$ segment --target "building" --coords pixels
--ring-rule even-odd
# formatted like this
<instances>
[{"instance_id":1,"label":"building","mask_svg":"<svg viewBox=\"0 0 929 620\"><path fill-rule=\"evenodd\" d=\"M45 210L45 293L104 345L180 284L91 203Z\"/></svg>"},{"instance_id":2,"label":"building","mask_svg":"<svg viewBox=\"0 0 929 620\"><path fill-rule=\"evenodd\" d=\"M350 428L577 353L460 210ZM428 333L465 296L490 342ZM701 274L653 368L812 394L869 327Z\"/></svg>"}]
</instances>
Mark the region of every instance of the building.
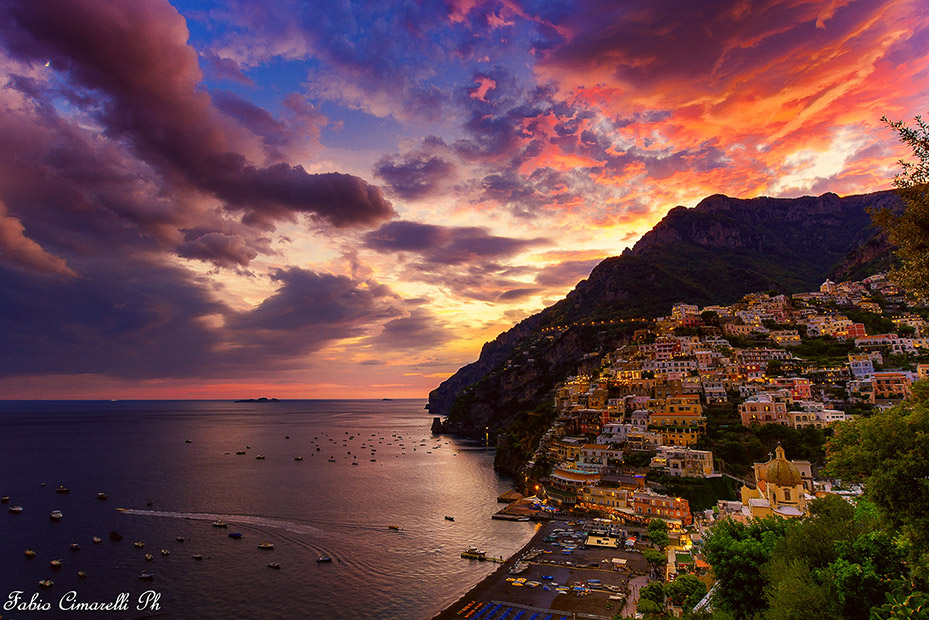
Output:
<instances>
[{"instance_id":1,"label":"building","mask_svg":"<svg viewBox=\"0 0 929 620\"><path fill-rule=\"evenodd\" d=\"M751 517L758 518L772 515L791 518L804 516L808 513L807 504L807 494L802 473L798 464L787 460L782 446L778 445L774 457L765 463L755 463L756 488L752 489L744 485L741 489L741 498L743 506L747 507ZM807 467L810 463L804 463Z\"/></svg>"},{"instance_id":2,"label":"building","mask_svg":"<svg viewBox=\"0 0 929 620\"><path fill-rule=\"evenodd\" d=\"M788 401L784 398L780 398L774 393L765 392L750 397L738 406L741 420L743 425L759 424L761 425L774 423L785 425L789 424L787 413Z\"/></svg>"},{"instance_id":3,"label":"building","mask_svg":"<svg viewBox=\"0 0 929 620\"><path fill-rule=\"evenodd\" d=\"M623 460L623 454L621 450L615 449L608 445L594 444L585 444L581 449L580 455L577 462L578 468L585 470L601 471L609 467L615 467L621 465Z\"/></svg>"},{"instance_id":4,"label":"building","mask_svg":"<svg viewBox=\"0 0 929 620\"><path fill-rule=\"evenodd\" d=\"M660 518L666 521L676 522L685 525L690 525L692 521L689 505L686 499L658 494L646 489L633 493L633 510L636 515L646 518Z\"/></svg>"},{"instance_id":5,"label":"building","mask_svg":"<svg viewBox=\"0 0 929 620\"><path fill-rule=\"evenodd\" d=\"M649 418L649 430L660 434L662 438L662 444L672 446L689 446L695 444L705 430L706 424L706 418L702 415L703 411L699 395L693 394L682 394L653 402L649 404L653 410Z\"/></svg>"},{"instance_id":6,"label":"building","mask_svg":"<svg viewBox=\"0 0 929 620\"><path fill-rule=\"evenodd\" d=\"M673 476L705 478L714 474L713 463L713 456L711 451L695 450L690 448L669 446L659 446L657 455L651 459L650 468L662 470Z\"/></svg>"},{"instance_id":7,"label":"building","mask_svg":"<svg viewBox=\"0 0 929 620\"><path fill-rule=\"evenodd\" d=\"M911 391L910 389L912 381L907 373L896 371L886 371L882 372L875 372L872 377L872 385L875 399L902 399L908 397Z\"/></svg>"}]
</instances>

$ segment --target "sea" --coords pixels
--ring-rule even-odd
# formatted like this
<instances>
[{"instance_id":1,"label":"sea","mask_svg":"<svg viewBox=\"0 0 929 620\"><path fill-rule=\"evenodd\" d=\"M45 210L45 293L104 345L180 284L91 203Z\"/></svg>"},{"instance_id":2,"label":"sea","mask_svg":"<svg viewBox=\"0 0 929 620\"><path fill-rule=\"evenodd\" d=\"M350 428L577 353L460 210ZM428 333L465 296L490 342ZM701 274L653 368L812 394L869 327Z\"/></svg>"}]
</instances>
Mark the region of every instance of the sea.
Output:
<instances>
[{"instance_id":1,"label":"sea","mask_svg":"<svg viewBox=\"0 0 929 620\"><path fill-rule=\"evenodd\" d=\"M473 544L495 557L507 558L529 541L537 526L531 523L492 520L497 496L513 485L493 472L493 452L481 445L430 434L431 419L422 400L290 400L275 402L187 401L0 401L0 495L11 498L0 506L0 615L4 619L212 619L428 620L493 571L496 564L460 558L461 552ZM258 549L260 541L274 544L272 550ZM8 511L14 504L24 507L19 515ZM52 510L61 510L61 520L50 519ZM53 580L52 587L40 587L41 580Z\"/></svg>"}]
</instances>

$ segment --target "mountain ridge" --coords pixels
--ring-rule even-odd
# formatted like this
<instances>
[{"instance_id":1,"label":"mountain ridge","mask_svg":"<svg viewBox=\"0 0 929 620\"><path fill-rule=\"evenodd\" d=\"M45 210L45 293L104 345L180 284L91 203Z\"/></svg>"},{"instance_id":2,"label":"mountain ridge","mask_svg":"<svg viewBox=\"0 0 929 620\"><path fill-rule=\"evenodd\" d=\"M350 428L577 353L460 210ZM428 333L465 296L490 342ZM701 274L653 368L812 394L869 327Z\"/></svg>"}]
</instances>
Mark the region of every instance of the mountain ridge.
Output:
<instances>
[{"instance_id":1,"label":"mountain ridge","mask_svg":"<svg viewBox=\"0 0 929 620\"><path fill-rule=\"evenodd\" d=\"M817 197L737 199L714 193L691 208L676 206L635 244L618 255L604 259L560 301L525 319L484 345L478 360L463 367L429 394L429 409L433 414L450 416L445 430L466 435L499 431L509 426L519 413L544 403L543 397L572 365L572 356L585 354L584 346L613 347L629 335L628 329L596 330L581 328L547 336L544 328L579 324L586 321L622 318L651 318L667 313L673 303L684 302L702 306L731 303L751 292L775 289L786 294L816 289L824 279L863 270L876 261L886 263L891 249L872 225L868 209L899 208L900 202L893 190L841 197L831 192ZM513 354L531 350L532 366ZM533 376L533 382L519 379Z\"/></svg>"}]
</instances>

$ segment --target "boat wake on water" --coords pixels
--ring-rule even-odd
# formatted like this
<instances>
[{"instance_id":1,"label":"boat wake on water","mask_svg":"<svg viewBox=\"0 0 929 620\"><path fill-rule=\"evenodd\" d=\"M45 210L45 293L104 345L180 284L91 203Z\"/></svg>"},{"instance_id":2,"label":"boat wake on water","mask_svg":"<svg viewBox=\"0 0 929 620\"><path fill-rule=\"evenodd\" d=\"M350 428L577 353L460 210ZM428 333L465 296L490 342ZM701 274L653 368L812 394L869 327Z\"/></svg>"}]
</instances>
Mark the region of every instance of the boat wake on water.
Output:
<instances>
[{"instance_id":1,"label":"boat wake on water","mask_svg":"<svg viewBox=\"0 0 929 620\"><path fill-rule=\"evenodd\" d=\"M251 515L224 514L214 513L194 513L117 508L119 512L130 515L147 516L181 519L211 521L222 521L253 526L257 528L269 528L283 530L298 534L305 534L322 537L328 536L323 530L309 525L273 518Z\"/></svg>"}]
</instances>

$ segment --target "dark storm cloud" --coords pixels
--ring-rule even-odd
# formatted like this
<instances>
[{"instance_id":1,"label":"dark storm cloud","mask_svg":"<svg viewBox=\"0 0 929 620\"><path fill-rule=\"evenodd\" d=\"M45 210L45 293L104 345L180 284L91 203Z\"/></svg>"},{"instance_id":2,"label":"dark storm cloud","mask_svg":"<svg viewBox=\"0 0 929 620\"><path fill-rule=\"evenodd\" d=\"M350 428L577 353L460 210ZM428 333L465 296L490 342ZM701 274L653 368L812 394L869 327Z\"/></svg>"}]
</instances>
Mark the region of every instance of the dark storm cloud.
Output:
<instances>
[{"instance_id":1,"label":"dark storm cloud","mask_svg":"<svg viewBox=\"0 0 929 620\"><path fill-rule=\"evenodd\" d=\"M390 217L394 211L378 190L358 177L339 173L311 174L301 167L282 162L266 168L250 163L243 153L244 127L224 120L217 112L209 95L197 86L202 78L195 51L186 42L187 32L184 20L167 2L139 2L103 4L89 0L70 0L52 3L7 1L0 5L0 32L8 50L18 59L43 64L49 60L53 68L67 78L69 89L60 92L100 120L109 136L131 142L137 154L172 179L212 193L231 210L245 212L248 222L270 226L278 218L292 219L294 213L304 213L325 219L337 226L367 225ZM92 107L72 94L82 90L98 93Z\"/></svg>"},{"instance_id":2,"label":"dark storm cloud","mask_svg":"<svg viewBox=\"0 0 929 620\"><path fill-rule=\"evenodd\" d=\"M235 235L229 235L217 232L210 232L190 239L177 246L177 254L184 258L197 259L212 263L220 267L245 267L258 255L257 251L249 246L243 237Z\"/></svg>"},{"instance_id":3,"label":"dark storm cloud","mask_svg":"<svg viewBox=\"0 0 929 620\"><path fill-rule=\"evenodd\" d=\"M375 164L375 175L384 180L393 192L402 198L414 200L426 197L436 192L455 170L455 165L440 156L423 153L410 153L403 157L393 156L384 157Z\"/></svg>"},{"instance_id":4,"label":"dark storm cloud","mask_svg":"<svg viewBox=\"0 0 929 620\"><path fill-rule=\"evenodd\" d=\"M228 321L228 326L238 353L257 354L265 358L286 360L297 354L310 352L333 340L362 335L375 323L398 316L399 299L387 287L371 281L360 281L345 276L326 274L293 267L275 271L271 276L282 285L279 289L252 310L238 314Z\"/></svg>"},{"instance_id":5,"label":"dark storm cloud","mask_svg":"<svg viewBox=\"0 0 929 620\"><path fill-rule=\"evenodd\" d=\"M513 256L533 246L548 243L546 239L540 238L522 239L492 235L487 229L479 227L450 227L395 220L364 236L364 246L382 253L395 252L417 252L426 262L439 265L456 265L496 258L501 258Z\"/></svg>"},{"instance_id":6,"label":"dark storm cloud","mask_svg":"<svg viewBox=\"0 0 929 620\"><path fill-rule=\"evenodd\" d=\"M434 314L423 308L415 308L409 316L397 318L387 322L380 333L363 341L363 344L371 345L379 349L406 351L413 350L431 350L438 347L454 338L452 331L439 321Z\"/></svg>"}]
</instances>

